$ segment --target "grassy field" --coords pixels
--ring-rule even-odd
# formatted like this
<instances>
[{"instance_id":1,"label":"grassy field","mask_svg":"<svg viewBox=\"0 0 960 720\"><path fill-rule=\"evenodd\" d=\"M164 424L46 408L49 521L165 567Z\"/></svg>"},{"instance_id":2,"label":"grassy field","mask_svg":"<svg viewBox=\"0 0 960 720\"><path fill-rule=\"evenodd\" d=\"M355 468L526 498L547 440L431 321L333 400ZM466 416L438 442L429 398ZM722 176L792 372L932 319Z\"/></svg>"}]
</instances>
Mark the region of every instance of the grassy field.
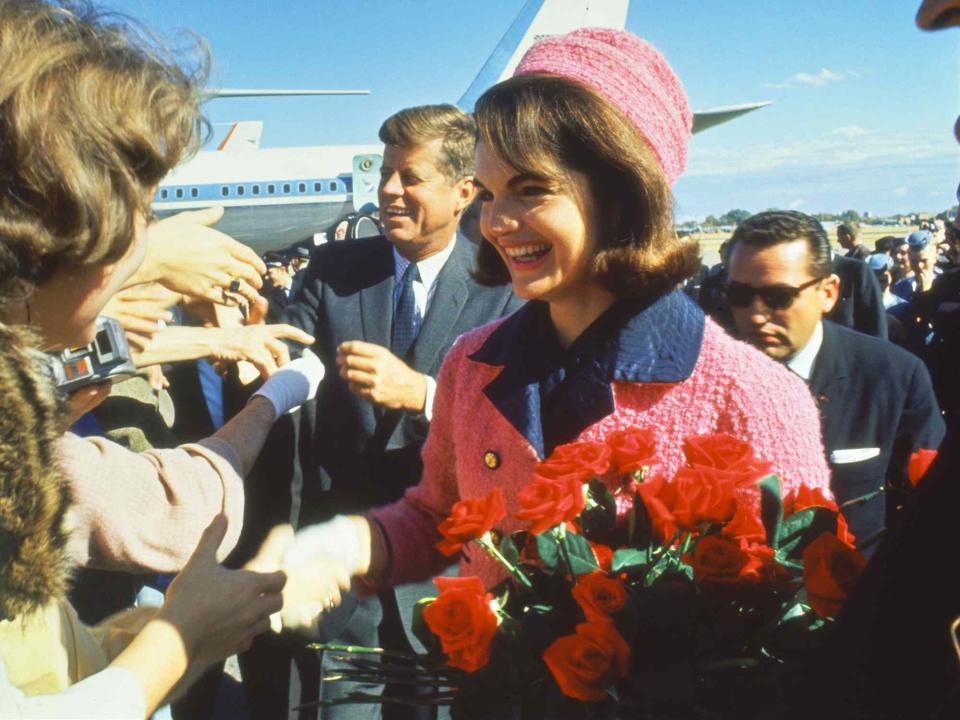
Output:
<instances>
[{"instance_id":1,"label":"grassy field","mask_svg":"<svg viewBox=\"0 0 960 720\"><path fill-rule=\"evenodd\" d=\"M692 235L700 244L702 254L705 264L712 265L720 261L718 251L720 244L729 238L731 234L718 232L709 233L705 232ZM887 235L902 237L917 229L916 227L896 226L861 226L861 235L863 242L872 250L877 239ZM835 239L835 231L831 228L827 232L837 251L842 251Z\"/></svg>"}]
</instances>

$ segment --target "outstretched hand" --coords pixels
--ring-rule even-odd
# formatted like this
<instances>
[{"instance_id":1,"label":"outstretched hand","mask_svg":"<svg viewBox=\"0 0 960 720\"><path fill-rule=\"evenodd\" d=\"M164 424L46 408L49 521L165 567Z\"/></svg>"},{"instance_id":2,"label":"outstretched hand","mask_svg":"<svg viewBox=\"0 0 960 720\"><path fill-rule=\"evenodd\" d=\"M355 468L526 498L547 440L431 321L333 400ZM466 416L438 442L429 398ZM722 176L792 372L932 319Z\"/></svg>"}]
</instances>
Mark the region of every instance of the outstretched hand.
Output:
<instances>
[{"instance_id":1,"label":"outstretched hand","mask_svg":"<svg viewBox=\"0 0 960 720\"><path fill-rule=\"evenodd\" d=\"M338 346L336 359L340 376L347 381L351 390L359 396L388 409L401 409L413 412L422 412L425 406L427 389L426 377L409 366L385 347L364 341L347 341Z\"/></svg>"},{"instance_id":2,"label":"outstretched hand","mask_svg":"<svg viewBox=\"0 0 960 720\"><path fill-rule=\"evenodd\" d=\"M259 256L251 249L227 235L210 227L222 218L224 211L222 207L213 207L203 210L183 212L156 222L149 227L147 256L142 269L135 277L139 281L146 275L174 291L198 299L218 303L227 303L227 290L240 294L251 304L256 302L266 268Z\"/></svg>"}]
</instances>

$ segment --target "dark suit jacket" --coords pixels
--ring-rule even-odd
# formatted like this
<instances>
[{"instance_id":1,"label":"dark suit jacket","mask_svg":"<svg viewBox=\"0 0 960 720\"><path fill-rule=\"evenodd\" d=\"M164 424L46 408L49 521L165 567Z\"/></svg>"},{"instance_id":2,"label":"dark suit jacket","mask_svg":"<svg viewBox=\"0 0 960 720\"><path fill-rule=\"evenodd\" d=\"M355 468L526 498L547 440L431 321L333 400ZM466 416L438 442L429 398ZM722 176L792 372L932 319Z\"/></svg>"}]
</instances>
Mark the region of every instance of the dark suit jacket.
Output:
<instances>
[{"instance_id":1,"label":"dark suit jacket","mask_svg":"<svg viewBox=\"0 0 960 720\"><path fill-rule=\"evenodd\" d=\"M835 254L833 260L833 271L840 279L840 298L831 312L827 315L827 319L865 334L887 339L887 318L879 283L867 264L862 261L844 257Z\"/></svg>"},{"instance_id":2,"label":"dark suit jacket","mask_svg":"<svg viewBox=\"0 0 960 720\"><path fill-rule=\"evenodd\" d=\"M360 512L398 499L405 489L419 481L422 470L420 451L430 426L422 415L386 410L354 395L337 373L336 349L342 342L357 339L389 347L393 312L394 264L392 245L383 237L335 242L316 249L296 302L289 305L282 319L316 336L314 349L328 370L315 401L304 407L299 443L302 484L299 525L319 522L339 513ZM435 292L416 340L405 360L416 370L436 378L446 353L460 334L514 311L521 305L508 286L491 288L479 286L470 276L476 247L458 236L452 254L438 276ZM400 609L404 622L409 622L410 608L401 600Z\"/></svg>"},{"instance_id":3,"label":"dark suit jacket","mask_svg":"<svg viewBox=\"0 0 960 720\"><path fill-rule=\"evenodd\" d=\"M888 342L859 333L824 320L824 338L808 385L821 410L824 443L832 473L832 488L837 501L841 504L885 487L887 492L844 508L844 513L859 544L867 543L885 528L885 509L897 503L897 498L884 495L907 489L906 468L910 454L920 448L934 449L939 446L945 431L927 369L915 356ZM879 450L875 457L852 462L838 462L838 452L872 448Z\"/></svg>"}]
</instances>

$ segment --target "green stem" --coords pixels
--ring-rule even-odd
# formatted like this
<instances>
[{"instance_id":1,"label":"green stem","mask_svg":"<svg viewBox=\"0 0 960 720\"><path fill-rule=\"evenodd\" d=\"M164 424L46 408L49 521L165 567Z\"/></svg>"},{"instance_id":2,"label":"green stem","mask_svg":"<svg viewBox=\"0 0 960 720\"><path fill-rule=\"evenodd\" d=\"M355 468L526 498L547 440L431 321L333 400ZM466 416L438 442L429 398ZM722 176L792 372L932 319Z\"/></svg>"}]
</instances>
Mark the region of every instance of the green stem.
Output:
<instances>
[{"instance_id":1,"label":"green stem","mask_svg":"<svg viewBox=\"0 0 960 720\"><path fill-rule=\"evenodd\" d=\"M482 547L495 559L519 582L528 589L532 589L532 584L528 577L515 565L506 558L493 543L490 538L489 533L486 533L475 541Z\"/></svg>"},{"instance_id":2,"label":"green stem","mask_svg":"<svg viewBox=\"0 0 960 720\"><path fill-rule=\"evenodd\" d=\"M565 526L561 524L552 528L551 532L558 543L560 555L566 568L568 577L572 580L575 578L571 559L564 541L566 533Z\"/></svg>"}]
</instances>

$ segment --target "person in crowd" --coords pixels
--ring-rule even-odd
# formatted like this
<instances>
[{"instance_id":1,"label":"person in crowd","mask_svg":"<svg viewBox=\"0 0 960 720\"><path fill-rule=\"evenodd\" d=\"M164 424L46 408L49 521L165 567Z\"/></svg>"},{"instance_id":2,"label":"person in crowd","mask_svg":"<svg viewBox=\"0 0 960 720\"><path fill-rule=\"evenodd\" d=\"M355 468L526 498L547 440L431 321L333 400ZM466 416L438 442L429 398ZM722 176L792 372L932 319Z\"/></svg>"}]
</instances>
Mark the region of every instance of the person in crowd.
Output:
<instances>
[{"instance_id":1,"label":"person in crowd","mask_svg":"<svg viewBox=\"0 0 960 720\"><path fill-rule=\"evenodd\" d=\"M945 261L940 269L944 272L950 270L960 267L960 211L957 216L945 224L945 247L943 253Z\"/></svg>"},{"instance_id":2,"label":"person in crowd","mask_svg":"<svg viewBox=\"0 0 960 720\"><path fill-rule=\"evenodd\" d=\"M309 265L311 256L311 250L303 246L297 246L293 250L289 258L289 271L292 277L292 281L288 297L294 297L298 296L306 276L305 272Z\"/></svg>"},{"instance_id":3,"label":"person in crowd","mask_svg":"<svg viewBox=\"0 0 960 720\"><path fill-rule=\"evenodd\" d=\"M839 279L839 297L828 317L831 321L862 333L886 339L888 335L887 314L884 307L881 290L876 278L865 262L833 253L832 271Z\"/></svg>"},{"instance_id":4,"label":"person in crowd","mask_svg":"<svg viewBox=\"0 0 960 720\"><path fill-rule=\"evenodd\" d=\"M869 248L860 240L860 225L855 221L849 221L838 224L836 228L836 234L837 240L841 247L846 251L845 257L859 260L866 261L870 254Z\"/></svg>"},{"instance_id":5,"label":"person in crowd","mask_svg":"<svg viewBox=\"0 0 960 720\"><path fill-rule=\"evenodd\" d=\"M324 521L339 512L359 512L392 501L421 478L421 448L431 426L437 373L457 335L511 312L520 305L508 287L483 287L471 278L476 246L456 233L459 220L473 200L475 127L469 115L451 105L429 105L403 109L383 122L379 134L385 148L378 196L383 236L318 246L299 295L283 314L284 321L318 337L314 349L328 368L339 367L339 376L328 378L315 404L310 405L300 431L309 447L301 445L302 495L300 499L300 522ZM361 645L378 645L377 628L402 646L413 637L408 635L412 605L433 588L431 584L357 601L355 596L324 620L323 636ZM326 712L329 717L354 716L358 708L345 707Z\"/></svg>"},{"instance_id":6,"label":"person in crowd","mask_svg":"<svg viewBox=\"0 0 960 720\"><path fill-rule=\"evenodd\" d=\"M885 308L889 310L893 306L898 305L906 302L906 301L890 292L892 281L891 270L893 266L893 261L891 257L884 253L879 252L871 255L866 259L867 264L873 272L881 288L883 303Z\"/></svg>"},{"instance_id":7,"label":"person in crowd","mask_svg":"<svg viewBox=\"0 0 960 720\"><path fill-rule=\"evenodd\" d=\"M892 235L888 235L880 238L875 241L875 250L874 254L885 254L892 258L892 252L898 241L897 237Z\"/></svg>"},{"instance_id":8,"label":"person in crowd","mask_svg":"<svg viewBox=\"0 0 960 720\"><path fill-rule=\"evenodd\" d=\"M907 470L912 453L937 449L944 435L944 427L926 368L916 357L892 344L856 332L826 320L839 295L839 279L832 272L829 240L818 220L795 211L770 211L756 214L736 227L732 240L727 297L738 335L787 367L806 382L821 411L824 441L831 470L831 487L862 552L869 555L886 524L886 515L902 503L902 493L910 487Z\"/></svg>"},{"instance_id":9,"label":"person in crowd","mask_svg":"<svg viewBox=\"0 0 960 720\"><path fill-rule=\"evenodd\" d=\"M143 608L115 616L90 629L80 622L65 596L71 565L68 550L69 496L57 462L58 407L36 354L28 350L28 333L0 324L0 534L4 539L0 556L0 717L147 718L175 688L181 689L190 679L183 676L191 669L194 677L203 666L247 647L252 637L269 628L269 616L280 609L284 575L279 572L260 572L261 567L278 566L286 538L293 534L289 526L275 534L245 570L229 571L220 566L215 557L226 531L226 520L218 515L200 538L190 559L171 587L162 608Z\"/></svg>"},{"instance_id":10,"label":"person in crowd","mask_svg":"<svg viewBox=\"0 0 960 720\"><path fill-rule=\"evenodd\" d=\"M292 284L294 279L291 273L291 267L280 253L274 252L268 252L262 257L266 267L266 271L263 295L269 303L267 318L271 320L277 319L290 302Z\"/></svg>"},{"instance_id":11,"label":"person in crowd","mask_svg":"<svg viewBox=\"0 0 960 720\"><path fill-rule=\"evenodd\" d=\"M905 278L912 278L913 272L910 264L909 251L909 245L906 237L897 238L892 245L890 255L894 262L892 269L892 279L894 283Z\"/></svg>"},{"instance_id":12,"label":"person in crowd","mask_svg":"<svg viewBox=\"0 0 960 720\"><path fill-rule=\"evenodd\" d=\"M97 317L117 290L134 282L163 281L173 290L213 299L222 298L232 270L247 279L237 282L238 292L257 294L259 257L197 221L221 213L201 214L151 226L147 219L155 185L198 143L198 75L166 61L122 22L107 22L92 9L77 11L56 3L30 0L0 3L0 65L5 69L0 91L0 150L5 170L0 176L0 321L31 326L39 350L54 351L86 345L93 340ZM218 513L227 515L228 525L221 556L237 543L243 511L242 475L250 468L275 419L314 393L324 368L309 355L283 373L276 373L237 416L206 441L169 450L136 454L101 438L82 438L67 432L58 441L58 456L72 496L70 553L79 564L115 569L174 572L185 565L200 533ZM95 405L107 395L103 386L87 386L69 398L74 418ZM155 233L188 235L191 252ZM23 150L44 146L43 154Z\"/></svg>"},{"instance_id":13,"label":"person in crowd","mask_svg":"<svg viewBox=\"0 0 960 720\"><path fill-rule=\"evenodd\" d=\"M729 337L677 287L700 266L696 241L673 232L670 187L684 169L692 116L683 87L659 51L632 34L612 29L589 28L538 41L523 57L513 77L488 89L475 104L478 132L476 180L482 204L478 277L491 284L508 283L528 303L514 314L464 335L448 354L440 374L421 481L396 502L361 516L339 516L325 523L301 529L284 565L291 577L334 562L376 589L430 577L450 562L434 546L440 538L436 526L456 501L502 488L508 514L496 531L519 530L517 491L530 481L536 464L560 445L579 439L601 441L623 427L648 427L656 436L658 470L668 477L682 465L682 439L693 434L727 431L752 444L759 456L771 461L787 492L804 485L830 492L815 406L802 382L758 351ZM459 569L490 586L504 577L496 561L466 547ZM742 489L751 502L760 502L757 488Z\"/></svg>"},{"instance_id":14,"label":"person in crowd","mask_svg":"<svg viewBox=\"0 0 960 720\"><path fill-rule=\"evenodd\" d=\"M725 303L723 288L726 283L727 273L726 263L728 259L729 241L723 241L719 247L720 262L711 267L702 283L697 301L702 310L724 328L729 329L732 325Z\"/></svg>"},{"instance_id":15,"label":"person in crowd","mask_svg":"<svg viewBox=\"0 0 960 720\"><path fill-rule=\"evenodd\" d=\"M908 301L912 300L915 294L925 292L932 287L936 273L937 248L932 242L932 234L927 230L919 230L907 235L908 257L911 270L911 274L896 281L892 287L892 293Z\"/></svg>"}]
</instances>

